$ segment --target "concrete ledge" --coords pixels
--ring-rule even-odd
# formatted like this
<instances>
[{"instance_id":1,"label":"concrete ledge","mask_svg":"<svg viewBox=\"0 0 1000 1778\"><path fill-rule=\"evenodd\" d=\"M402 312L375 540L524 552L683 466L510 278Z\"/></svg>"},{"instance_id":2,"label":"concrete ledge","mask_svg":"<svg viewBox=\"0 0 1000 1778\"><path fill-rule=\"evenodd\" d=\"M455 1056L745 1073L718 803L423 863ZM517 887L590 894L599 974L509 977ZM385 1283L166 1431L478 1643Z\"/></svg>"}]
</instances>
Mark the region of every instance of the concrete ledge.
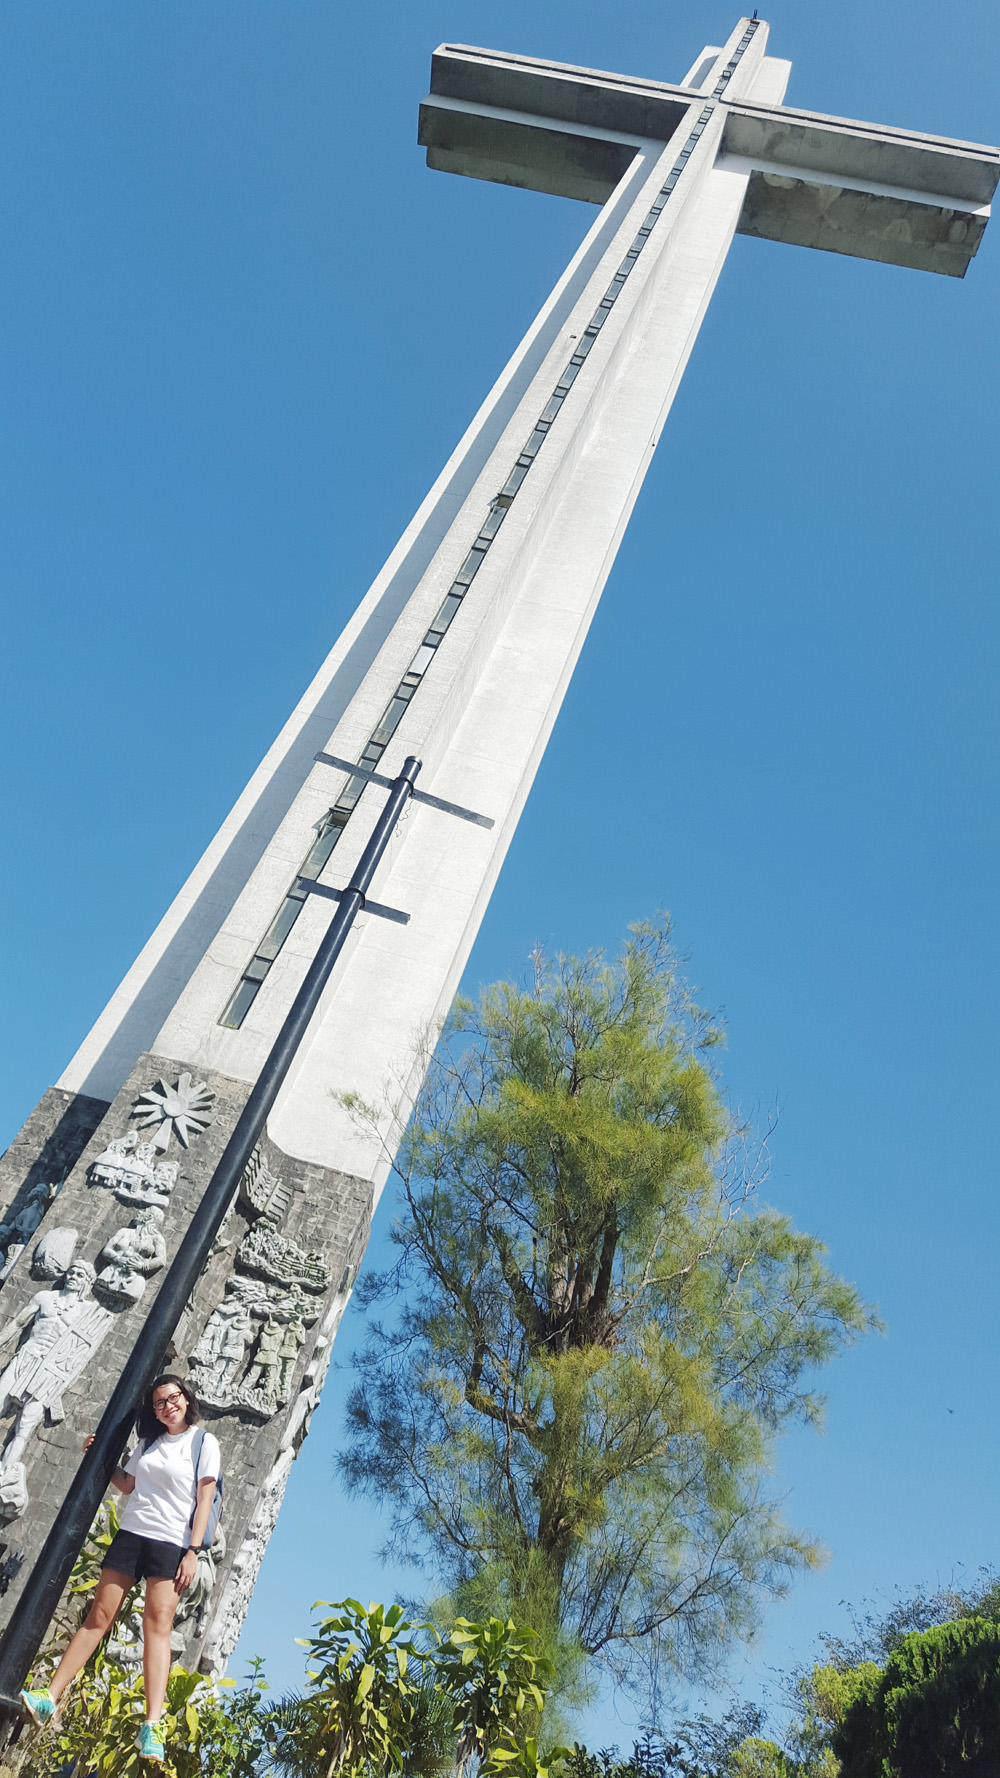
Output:
<instances>
[{"instance_id":1,"label":"concrete ledge","mask_svg":"<svg viewBox=\"0 0 1000 1778\"><path fill-rule=\"evenodd\" d=\"M788 166L798 172L813 171L830 177L831 183L872 182L972 204L988 204L1000 178L1000 149L805 112L744 104L729 105L721 152Z\"/></svg>"},{"instance_id":2,"label":"concrete ledge","mask_svg":"<svg viewBox=\"0 0 1000 1778\"><path fill-rule=\"evenodd\" d=\"M988 209L972 210L919 201L909 196L886 195L825 182L804 180L755 169L751 175L738 227L739 233L962 278L978 248L988 217Z\"/></svg>"},{"instance_id":3,"label":"concrete ledge","mask_svg":"<svg viewBox=\"0 0 1000 1778\"><path fill-rule=\"evenodd\" d=\"M641 145L640 140L580 127L540 124L530 117L505 110L487 111L456 101L428 99L419 108L418 142L427 149L427 165L433 169L603 205L616 187Z\"/></svg>"},{"instance_id":4,"label":"concrete ledge","mask_svg":"<svg viewBox=\"0 0 1000 1778\"><path fill-rule=\"evenodd\" d=\"M699 95L683 87L459 45L443 44L432 56L431 96L463 100L495 109L500 108L645 138L668 140Z\"/></svg>"}]
</instances>

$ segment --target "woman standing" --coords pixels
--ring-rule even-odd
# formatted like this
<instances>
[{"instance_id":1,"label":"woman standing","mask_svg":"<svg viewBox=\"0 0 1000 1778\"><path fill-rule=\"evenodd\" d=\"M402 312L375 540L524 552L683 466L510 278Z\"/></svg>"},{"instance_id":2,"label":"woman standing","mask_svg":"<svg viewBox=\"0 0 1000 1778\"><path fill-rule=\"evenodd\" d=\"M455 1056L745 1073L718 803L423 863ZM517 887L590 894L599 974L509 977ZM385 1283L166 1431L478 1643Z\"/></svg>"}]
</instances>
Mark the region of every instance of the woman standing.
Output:
<instances>
[{"instance_id":1,"label":"woman standing","mask_svg":"<svg viewBox=\"0 0 1000 1778\"><path fill-rule=\"evenodd\" d=\"M164 1760L164 1739L160 1726L172 1657L170 1641L173 1619L181 1595L194 1579L221 1468L219 1443L211 1433L202 1434L196 1474L195 1455L199 1409L193 1390L181 1378L170 1374L157 1378L148 1393L138 1420L140 1443L123 1468L116 1468L111 1481L129 1499L103 1564L90 1613L70 1643L46 1689L21 1692L21 1702L37 1724L50 1723L63 1694L114 1622L124 1599L137 1580L145 1580L143 1634L146 1717L136 1742L140 1753L155 1762Z\"/></svg>"}]
</instances>

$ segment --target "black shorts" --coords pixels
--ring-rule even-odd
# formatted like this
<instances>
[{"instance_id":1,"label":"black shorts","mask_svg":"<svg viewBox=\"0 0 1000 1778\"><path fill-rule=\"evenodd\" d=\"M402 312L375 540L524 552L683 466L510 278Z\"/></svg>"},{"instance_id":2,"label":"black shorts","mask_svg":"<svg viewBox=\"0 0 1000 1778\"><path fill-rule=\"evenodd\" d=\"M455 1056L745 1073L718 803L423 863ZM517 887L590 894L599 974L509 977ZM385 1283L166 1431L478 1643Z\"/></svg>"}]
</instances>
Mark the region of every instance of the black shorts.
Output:
<instances>
[{"instance_id":1,"label":"black shorts","mask_svg":"<svg viewBox=\"0 0 1000 1778\"><path fill-rule=\"evenodd\" d=\"M174 1579L185 1550L184 1546L156 1540L125 1530L118 1530L102 1564L102 1569L113 1570L136 1580L147 1579Z\"/></svg>"}]
</instances>

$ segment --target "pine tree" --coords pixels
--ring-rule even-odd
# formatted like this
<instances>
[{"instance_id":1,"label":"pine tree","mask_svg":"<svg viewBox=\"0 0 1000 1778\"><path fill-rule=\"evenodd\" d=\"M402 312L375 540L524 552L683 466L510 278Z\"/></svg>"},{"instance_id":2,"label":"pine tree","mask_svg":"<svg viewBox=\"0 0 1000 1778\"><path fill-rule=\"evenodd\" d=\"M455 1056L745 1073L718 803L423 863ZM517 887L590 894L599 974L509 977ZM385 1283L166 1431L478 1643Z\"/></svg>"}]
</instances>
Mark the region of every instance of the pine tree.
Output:
<instances>
[{"instance_id":1,"label":"pine tree","mask_svg":"<svg viewBox=\"0 0 1000 1778\"><path fill-rule=\"evenodd\" d=\"M731 1640L753 1628L759 1601L817 1558L816 1548L785 1525L766 1484L775 1436L787 1424L820 1418L812 1373L872 1321L853 1289L826 1268L820 1243L756 1201L739 1123L727 1109L708 1061L720 1033L684 987L665 922L636 926L620 957L539 958L531 988L502 983L456 1005L398 1163L402 1184L395 1267L362 1283L362 1302L391 1304L386 1321L371 1320L348 1407L349 1440L342 1464L349 1485L390 1505L395 1551L424 1558L455 1608L474 1618L510 1614L540 1631L565 1672L573 1653L602 1661L620 1683L655 1683L681 1663L706 1669Z\"/></svg>"}]
</instances>

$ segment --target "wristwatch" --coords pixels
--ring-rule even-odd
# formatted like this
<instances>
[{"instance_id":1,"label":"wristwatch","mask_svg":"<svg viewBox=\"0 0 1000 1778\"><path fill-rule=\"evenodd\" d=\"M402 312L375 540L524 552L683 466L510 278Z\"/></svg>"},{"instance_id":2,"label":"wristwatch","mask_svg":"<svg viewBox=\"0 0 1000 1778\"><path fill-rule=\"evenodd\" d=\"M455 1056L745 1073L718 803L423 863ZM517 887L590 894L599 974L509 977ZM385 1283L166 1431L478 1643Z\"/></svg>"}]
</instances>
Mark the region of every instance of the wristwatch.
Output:
<instances>
[{"instance_id":1,"label":"wristwatch","mask_svg":"<svg viewBox=\"0 0 1000 1778\"><path fill-rule=\"evenodd\" d=\"M186 1548L185 1553L189 1552L198 1554L203 1552L205 1545L188 1545Z\"/></svg>"}]
</instances>

